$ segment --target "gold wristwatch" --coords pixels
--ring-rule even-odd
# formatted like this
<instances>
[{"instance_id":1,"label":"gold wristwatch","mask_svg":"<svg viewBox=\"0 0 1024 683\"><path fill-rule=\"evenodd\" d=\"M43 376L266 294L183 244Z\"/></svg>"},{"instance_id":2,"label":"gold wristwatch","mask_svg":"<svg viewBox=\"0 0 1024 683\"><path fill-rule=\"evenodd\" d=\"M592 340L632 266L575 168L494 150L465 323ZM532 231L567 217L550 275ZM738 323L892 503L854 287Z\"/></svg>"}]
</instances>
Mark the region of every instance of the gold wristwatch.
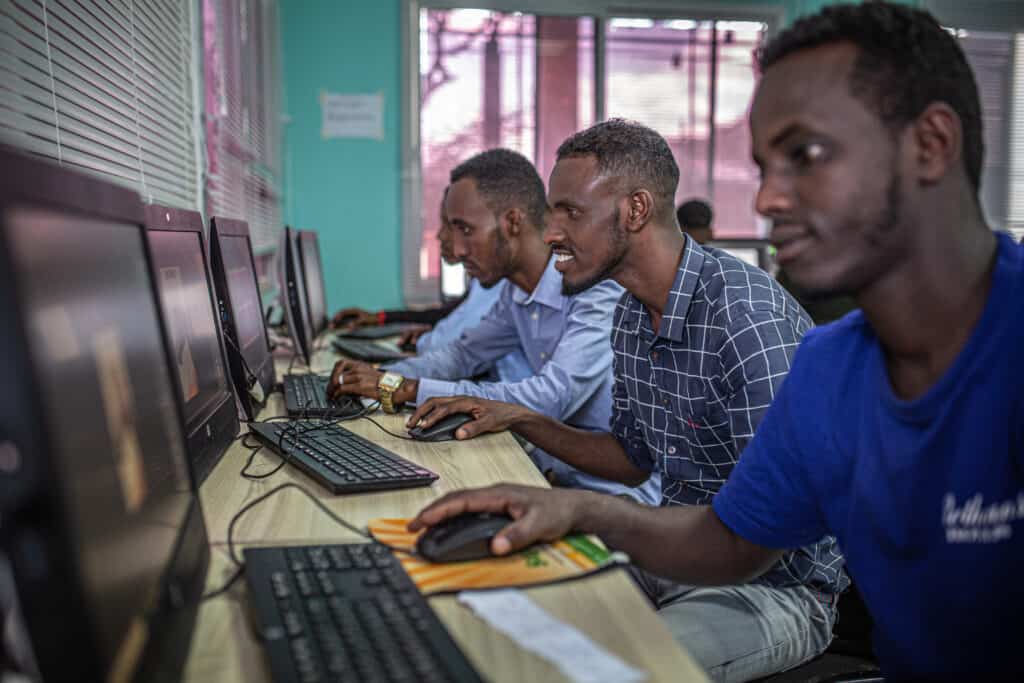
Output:
<instances>
[{"instance_id":1,"label":"gold wristwatch","mask_svg":"<svg viewBox=\"0 0 1024 683\"><path fill-rule=\"evenodd\" d=\"M382 409L387 413L397 413L397 408L393 402L393 398L394 392L398 390L406 379L398 373L390 372L385 372L380 378L378 382L378 387L380 395L380 401Z\"/></svg>"}]
</instances>

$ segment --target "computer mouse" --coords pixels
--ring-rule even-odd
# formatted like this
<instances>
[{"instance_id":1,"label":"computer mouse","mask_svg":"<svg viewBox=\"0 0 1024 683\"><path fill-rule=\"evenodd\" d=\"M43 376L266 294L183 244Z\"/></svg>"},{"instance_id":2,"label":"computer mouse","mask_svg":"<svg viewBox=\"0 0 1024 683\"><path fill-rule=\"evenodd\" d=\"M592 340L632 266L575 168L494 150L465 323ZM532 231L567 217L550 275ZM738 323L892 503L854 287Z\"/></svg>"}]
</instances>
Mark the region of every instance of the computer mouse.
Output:
<instances>
[{"instance_id":1,"label":"computer mouse","mask_svg":"<svg viewBox=\"0 0 1024 683\"><path fill-rule=\"evenodd\" d=\"M417 345L415 341L408 340L398 345L399 350L409 353L415 353L417 350Z\"/></svg>"},{"instance_id":2,"label":"computer mouse","mask_svg":"<svg viewBox=\"0 0 1024 683\"><path fill-rule=\"evenodd\" d=\"M474 419L470 413L453 413L444 417L429 427L414 427L408 430L409 435L416 440L431 442L455 440L455 431L461 426Z\"/></svg>"},{"instance_id":3,"label":"computer mouse","mask_svg":"<svg viewBox=\"0 0 1024 683\"><path fill-rule=\"evenodd\" d=\"M491 539L502 529L514 520L504 514L488 513L465 513L445 520L427 529L418 539L416 549L418 554L431 562L439 563L465 561L485 558L493 556L490 547Z\"/></svg>"}]
</instances>

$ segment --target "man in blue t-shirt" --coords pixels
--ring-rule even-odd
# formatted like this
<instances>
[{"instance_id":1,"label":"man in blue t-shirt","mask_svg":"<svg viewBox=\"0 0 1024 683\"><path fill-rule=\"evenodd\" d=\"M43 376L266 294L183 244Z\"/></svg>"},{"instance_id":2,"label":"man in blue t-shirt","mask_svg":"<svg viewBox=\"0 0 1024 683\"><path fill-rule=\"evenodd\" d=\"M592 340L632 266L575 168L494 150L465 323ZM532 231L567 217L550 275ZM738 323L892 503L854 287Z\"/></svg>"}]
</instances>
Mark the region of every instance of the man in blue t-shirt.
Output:
<instances>
[{"instance_id":1,"label":"man in blue t-shirt","mask_svg":"<svg viewBox=\"0 0 1024 683\"><path fill-rule=\"evenodd\" d=\"M756 209L771 220L779 261L795 283L809 292L853 294L861 310L808 334L796 353L789 375L727 482L708 506L652 509L598 494L505 486L448 495L424 510L410 526L415 530L466 510L504 511L516 520L495 537L491 549L501 554L575 529L598 534L647 570L684 583L720 584L753 579L774 563L784 551L829 534L835 536L875 623L875 649L888 679L1008 680L1023 669L1015 625L1024 609L1024 430L1024 248L986 226L978 201L983 152L980 106L974 77L955 39L926 12L882 2L829 7L792 25L758 55L762 73L751 111L752 148L762 175Z\"/></svg>"}]
</instances>

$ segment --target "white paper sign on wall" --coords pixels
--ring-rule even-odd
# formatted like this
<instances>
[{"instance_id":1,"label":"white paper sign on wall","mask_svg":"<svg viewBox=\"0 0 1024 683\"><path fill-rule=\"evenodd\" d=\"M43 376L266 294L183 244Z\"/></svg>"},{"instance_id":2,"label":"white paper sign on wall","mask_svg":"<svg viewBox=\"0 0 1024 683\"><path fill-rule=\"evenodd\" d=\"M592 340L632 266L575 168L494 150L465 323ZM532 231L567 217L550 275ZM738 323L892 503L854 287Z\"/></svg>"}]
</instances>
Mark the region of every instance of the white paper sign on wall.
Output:
<instances>
[{"instance_id":1,"label":"white paper sign on wall","mask_svg":"<svg viewBox=\"0 0 1024 683\"><path fill-rule=\"evenodd\" d=\"M342 138L366 138L384 140L383 114L383 92L368 94L334 93L322 91L320 96L322 115L322 135L323 139Z\"/></svg>"}]
</instances>

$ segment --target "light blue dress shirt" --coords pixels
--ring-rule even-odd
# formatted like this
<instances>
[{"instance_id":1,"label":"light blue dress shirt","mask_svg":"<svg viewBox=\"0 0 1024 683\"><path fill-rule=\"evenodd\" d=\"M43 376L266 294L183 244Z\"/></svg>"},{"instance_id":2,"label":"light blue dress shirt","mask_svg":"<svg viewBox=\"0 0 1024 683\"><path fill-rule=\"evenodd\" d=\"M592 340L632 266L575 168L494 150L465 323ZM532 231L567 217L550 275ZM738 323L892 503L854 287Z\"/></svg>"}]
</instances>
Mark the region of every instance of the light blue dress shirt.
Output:
<instances>
[{"instance_id":1,"label":"light blue dress shirt","mask_svg":"<svg viewBox=\"0 0 1024 683\"><path fill-rule=\"evenodd\" d=\"M484 288L475 278L470 281L466 298L451 313L434 325L433 329L421 336L417 342L417 353L421 355L446 346L457 340L463 331L478 325L483 317L499 299L504 281L490 288ZM503 382L517 382L533 375L534 371L519 348L496 360L493 365L494 377Z\"/></svg>"},{"instance_id":2,"label":"light blue dress shirt","mask_svg":"<svg viewBox=\"0 0 1024 683\"><path fill-rule=\"evenodd\" d=\"M561 292L562 279L551 258L534 292L526 292L507 281L495 286L501 288L497 301L476 327L465 330L457 341L420 356L393 364L389 368L407 377L419 378L418 404L437 396L466 395L519 404L579 428L607 433L610 424L613 380L610 335L613 314L624 289L612 281L605 281L575 296L564 296ZM557 484L616 494L625 493L644 503L655 505L660 501L660 476L656 473L642 485L635 488L586 474L536 448L529 455L542 472L553 471ZM534 374L518 382L473 382L462 379L475 376L490 366L493 361L517 349L524 354Z\"/></svg>"}]
</instances>

